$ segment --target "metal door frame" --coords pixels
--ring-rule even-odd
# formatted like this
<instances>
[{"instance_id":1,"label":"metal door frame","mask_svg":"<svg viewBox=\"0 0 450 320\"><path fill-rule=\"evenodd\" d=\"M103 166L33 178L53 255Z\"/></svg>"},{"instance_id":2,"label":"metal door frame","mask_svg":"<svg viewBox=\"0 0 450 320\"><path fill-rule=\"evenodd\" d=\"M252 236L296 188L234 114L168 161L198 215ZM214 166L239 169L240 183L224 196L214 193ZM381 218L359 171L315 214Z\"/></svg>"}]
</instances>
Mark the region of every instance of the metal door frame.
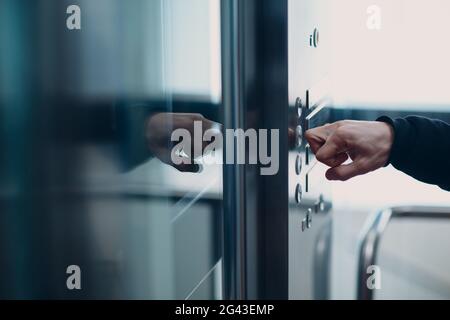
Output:
<instances>
[{"instance_id":1,"label":"metal door frame","mask_svg":"<svg viewBox=\"0 0 450 320\"><path fill-rule=\"evenodd\" d=\"M288 124L288 0L221 0L222 66L222 95L225 129L247 128L262 129L280 129L279 173L273 176L260 176L259 166L243 165L224 165L224 299L288 299Z\"/></svg>"}]
</instances>

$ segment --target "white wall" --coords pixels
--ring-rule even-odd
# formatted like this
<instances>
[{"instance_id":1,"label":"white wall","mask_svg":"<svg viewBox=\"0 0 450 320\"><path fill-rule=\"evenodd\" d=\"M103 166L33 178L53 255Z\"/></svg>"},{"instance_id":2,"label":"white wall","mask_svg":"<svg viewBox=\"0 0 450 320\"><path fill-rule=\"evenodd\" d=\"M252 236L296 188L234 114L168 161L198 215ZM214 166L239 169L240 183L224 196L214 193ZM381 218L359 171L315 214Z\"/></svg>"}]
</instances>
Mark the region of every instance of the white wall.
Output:
<instances>
[{"instance_id":1,"label":"white wall","mask_svg":"<svg viewBox=\"0 0 450 320\"><path fill-rule=\"evenodd\" d=\"M372 105L377 108L381 105L406 105L410 110L413 105L426 106L430 109L439 109L450 110L449 76L450 72L450 38L448 34L450 27L450 2L445 0L334 0L332 9L333 15L333 61L335 80L335 97L338 105ZM381 10L381 30L369 30L366 26L368 15L366 11L369 5L378 5Z\"/></svg>"}]
</instances>

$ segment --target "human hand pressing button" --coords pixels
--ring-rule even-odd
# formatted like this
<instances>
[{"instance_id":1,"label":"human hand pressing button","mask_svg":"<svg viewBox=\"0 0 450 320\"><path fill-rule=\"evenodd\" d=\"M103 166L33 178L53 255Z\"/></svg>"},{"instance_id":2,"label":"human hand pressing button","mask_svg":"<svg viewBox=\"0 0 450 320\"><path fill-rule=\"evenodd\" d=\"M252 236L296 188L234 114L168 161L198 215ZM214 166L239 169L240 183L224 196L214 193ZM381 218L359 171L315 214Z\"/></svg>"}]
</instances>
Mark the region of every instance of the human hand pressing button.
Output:
<instances>
[{"instance_id":1,"label":"human hand pressing button","mask_svg":"<svg viewBox=\"0 0 450 320\"><path fill-rule=\"evenodd\" d=\"M327 179L345 181L359 175L362 175L376 170L386 165L388 162L394 139L394 130L388 123L381 122L355 121L345 120L306 131L305 136L318 161L322 162L330 167L326 174ZM349 163L346 163L349 159L353 160Z\"/></svg>"}]
</instances>

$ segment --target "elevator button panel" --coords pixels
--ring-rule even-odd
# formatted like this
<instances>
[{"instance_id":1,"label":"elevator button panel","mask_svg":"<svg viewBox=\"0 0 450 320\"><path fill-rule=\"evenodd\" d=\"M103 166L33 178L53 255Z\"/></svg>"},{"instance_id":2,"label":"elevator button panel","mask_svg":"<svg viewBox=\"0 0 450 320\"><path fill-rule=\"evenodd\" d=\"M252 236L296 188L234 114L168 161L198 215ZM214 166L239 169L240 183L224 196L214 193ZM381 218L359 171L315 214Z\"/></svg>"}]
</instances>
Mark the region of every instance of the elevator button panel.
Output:
<instances>
[{"instance_id":1,"label":"elevator button panel","mask_svg":"<svg viewBox=\"0 0 450 320\"><path fill-rule=\"evenodd\" d=\"M288 19L289 57L289 117L288 121L290 134L289 171L289 299L309 299L317 297L324 299L329 290L320 284L326 282L330 264L328 239L331 231L331 211L331 194L330 186L325 177L325 170L317 161L305 135L308 130L332 122L332 103L330 97L332 86L330 74L332 61L330 53L332 52L331 41L332 32L331 25L331 0L289 1ZM302 143L298 146L295 136L298 125L302 128ZM302 191L301 203L296 202L296 191L299 187Z\"/></svg>"}]
</instances>

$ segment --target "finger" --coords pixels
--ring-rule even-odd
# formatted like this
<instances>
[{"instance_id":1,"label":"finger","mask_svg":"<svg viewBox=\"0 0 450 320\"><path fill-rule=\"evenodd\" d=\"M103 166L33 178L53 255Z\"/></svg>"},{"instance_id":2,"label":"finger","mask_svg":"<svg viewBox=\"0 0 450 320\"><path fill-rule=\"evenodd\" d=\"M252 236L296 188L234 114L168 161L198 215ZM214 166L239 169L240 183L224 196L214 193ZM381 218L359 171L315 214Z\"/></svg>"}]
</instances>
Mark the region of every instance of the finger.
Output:
<instances>
[{"instance_id":1,"label":"finger","mask_svg":"<svg viewBox=\"0 0 450 320\"><path fill-rule=\"evenodd\" d=\"M337 167L341 165L346 162L349 158L349 155L346 153L341 153L337 155L334 158L328 159L326 165L328 165L330 167Z\"/></svg>"},{"instance_id":2,"label":"finger","mask_svg":"<svg viewBox=\"0 0 450 320\"><path fill-rule=\"evenodd\" d=\"M321 129L322 128L315 128L317 129L313 129L306 131L305 136L305 137L309 144L313 152L314 153L318 153L317 152L323 145L326 142L327 136ZM295 135L294 137L294 142L295 140Z\"/></svg>"},{"instance_id":3,"label":"finger","mask_svg":"<svg viewBox=\"0 0 450 320\"><path fill-rule=\"evenodd\" d=\"M323 126L315 128L309 130L305 133L305 137L307 140L311 148L314 153L317 153L320 148L324 145L327 140L334 132L338 127L338 126L337 122L333 124L327 124Z\"/></svg>"},{"instance_id":4,"label":"finger","mask_svg":"<svg viewBox=\"0 0 450 320\"><path fill-rule=\"evenodd\" d=\"M328 180L331 180L346 181L356 176L361 175L366 173L359 164L358 162L352 162L352 163L345 165L341 165L330 169L326 172L326 176Z\"/></svg>"},{"instance_id":5,"label":"finger","mask_svg":"<svg viewBox=\"0 0 450 320\"><path fill-rule=\"evenodd\" d=\"M347 145L344 139L340 135L334 134L327 139L325 143L316 153L316 158L321 162L327 165L332 167L336 166L335 163L337 163L341 158L340 154L346 154L348 150L347 149Z\"/></svg>"}]
</instances>

